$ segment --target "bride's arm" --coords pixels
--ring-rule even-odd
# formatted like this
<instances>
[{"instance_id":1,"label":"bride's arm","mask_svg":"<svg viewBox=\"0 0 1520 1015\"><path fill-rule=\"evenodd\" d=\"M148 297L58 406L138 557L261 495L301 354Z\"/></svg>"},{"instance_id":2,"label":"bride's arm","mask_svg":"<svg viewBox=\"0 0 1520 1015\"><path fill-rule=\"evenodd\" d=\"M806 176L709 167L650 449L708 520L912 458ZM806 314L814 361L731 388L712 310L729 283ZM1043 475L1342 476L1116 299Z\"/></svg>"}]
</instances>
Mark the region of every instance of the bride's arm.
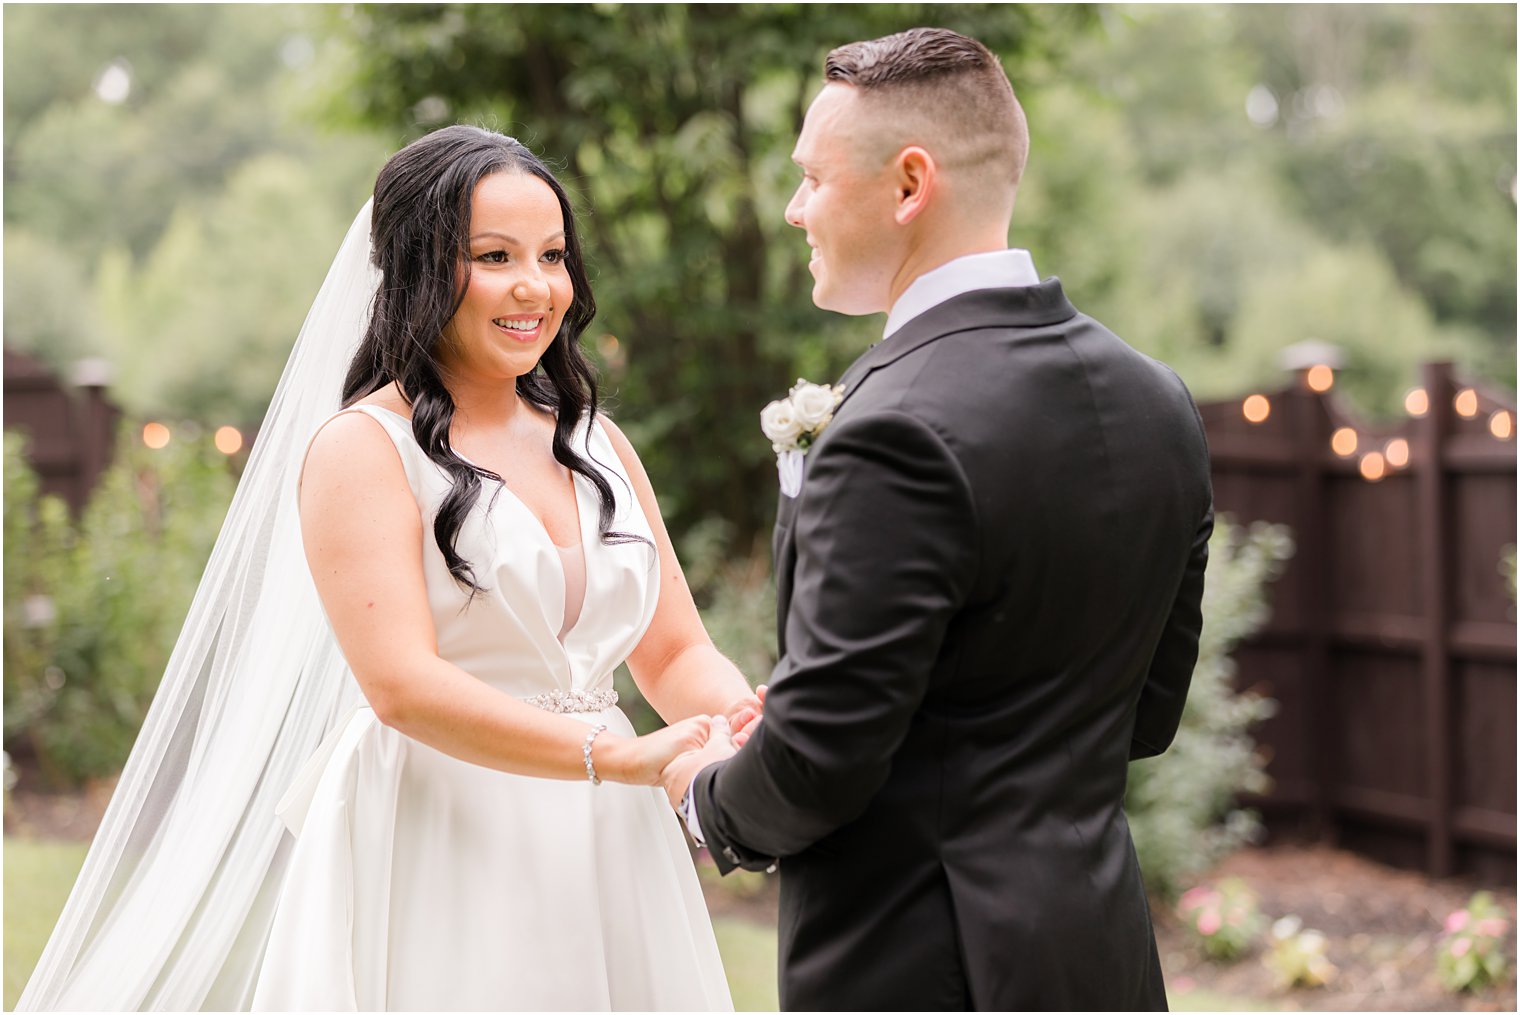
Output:
<instances>
[{"instance_id":1,"label":"bride's arm","mask_svg":"<svg viewBox=\"0 0 1520 1015\"><path fill-rule=\"evenodd\" d=\"M332 419L311 443L301 486L301 522L306 554L321 600L346 658L379 721L461 760L499 770L545 778L586 779L582 748L588 729L585 723L538 709L495 689L439 656L422 570L424 527L397 452L380 424L363 413L347 413ZM637 739L604 732L594 740L593 761L600 779L653 785L668 758L706 742L708 721L701 717Z\"/></svg>"},{"instance_id":2,"label":"bride's arm","mask_svg":"<svg viewBox=\"0 0 1520 1015\"><path fill-rule=\"evenodd\" d=\"M659 556L661 583L657 608L649 628L627 660L632 677L647 700L668 723L700 714L726 715L735 730L746 725L745 713L759 714L761 703L735 665L717 650L703 625L664 524L650 481L631 443L608 418L598 416L618 454L653 533Z\"/></svg>"}]
</instances>

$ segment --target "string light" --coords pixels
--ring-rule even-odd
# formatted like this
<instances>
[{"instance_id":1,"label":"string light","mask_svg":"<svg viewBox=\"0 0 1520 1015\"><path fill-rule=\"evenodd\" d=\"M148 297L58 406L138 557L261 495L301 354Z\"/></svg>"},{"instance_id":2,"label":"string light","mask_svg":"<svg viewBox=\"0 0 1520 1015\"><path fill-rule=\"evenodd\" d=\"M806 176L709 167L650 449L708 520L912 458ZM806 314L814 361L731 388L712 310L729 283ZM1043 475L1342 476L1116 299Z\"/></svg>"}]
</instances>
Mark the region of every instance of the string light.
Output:
<instances>
[{"instance_id":1,"label":"string light","mask_svg":"<svg viewBox=\"0 0 1520 1015\"><path fill-rule=\"evenodd\" d=\"M223 426L217 430L214 436L214 443L217 450L226 455L232 455L243 447L243 438L239 430L232 426Z\"/></svg>"},{"instance_id":2,"label":"string light","mask_svg":"<svg viewBox=\"0 0 1520 1015\"><path fill-rule=\"evenodd\" d=\"M1268 398L1260 394L1252 394L1245 399L1242 406L1243 415L1248 422L1255 424L1259 424L1263 422L1270 416L1271 406Z\"/></svg>"},{"instance_id":3,"label":"string light","mask_svg":"<svg viewBox=\"0 0 1520 1015\"><path fill-rule=\"evenodd\" d=\"M1513 416L1507 410L1501 410L1492 414L1488 424L1490 432L1494 437L1500 440L1510 440L1514 435L1515 429Z\"/></svg>"},{"instance_id":4,"label":"string light","mask_svg":"<svg viewBox=\"0 0 1520 1015\"><path fill-rule=\"evenodd\" d=\"M1334 371L1330 366L1323 364L1318 364L1311 367L1306 374L1306 384L1312 390L1318 393L1328 392L1334 385Z\"/></svg>"},{"instance_id":5,"label":"string light","mask_svg":"<svg viewBox=\"0 0 1520 1015\"><path fill-rule=\"evenodd\" d=\"M1407 413L1414 417L1423 417L1429 410L1429 400L1425 389L1416 387L1407 393L1404 404Z\"/></svg>"},{"instance_id":6,"label":"string light","mask_svg":"<svg viewBox=\"0 0 1520 1015\"><path fill-rule=\"evenodd\" d=\"M1358 445L1358 435L1352 427L1343 427L1336 430L1332 436L1331 445L1333 452L1342 457L1348 457L1356 452Z\"/></svg>"},{"instance_id":7,"label":"string light","mask_svg":"<svg viewBox=\"0 0 1520 1015\"><path fill-rule=\"evenodd\" d=\"M1384 456L1375 450L1363 456L1360 461L1360 470L1362 477L1371 482L1376 482L1383 478L1386 472Z\"/></svg>"},{"instance_id":8,"label":"string light","mask_svg":"<svg viewBox=\"0 0 1520 1015\"><path fill-rule=\"evenodd\" d=\"M155 450L163 449L170 443L171 435L169 428L160 422L150 422L143 427L142 437L143 443L149 448Z\"/></svg>"},{"instance_id":9,"label":"string light","mask_svg":"<svg viewBox=\"0 0 1520 1015\"><path fill-rule=\"evenodd\" d=\"M1401 469L1408 465L1410 451L1408 441L1403 438L1394 438L1387 443L1384 450L1384 456L1387 463L1392 468Z\"/></svg>"},{"instance_id":10,"label":"string light","mask_svg":"<svg viewBox=\"0 0 1520 1015\"><path fill-rule=\"evenodd\" d=\"M1454 405L1456 412L1463 417L1470 419L1476 416L1478 409L1478 396L1473 388L1465 388L1455 396Z\"/></svg>"}]
</instances>

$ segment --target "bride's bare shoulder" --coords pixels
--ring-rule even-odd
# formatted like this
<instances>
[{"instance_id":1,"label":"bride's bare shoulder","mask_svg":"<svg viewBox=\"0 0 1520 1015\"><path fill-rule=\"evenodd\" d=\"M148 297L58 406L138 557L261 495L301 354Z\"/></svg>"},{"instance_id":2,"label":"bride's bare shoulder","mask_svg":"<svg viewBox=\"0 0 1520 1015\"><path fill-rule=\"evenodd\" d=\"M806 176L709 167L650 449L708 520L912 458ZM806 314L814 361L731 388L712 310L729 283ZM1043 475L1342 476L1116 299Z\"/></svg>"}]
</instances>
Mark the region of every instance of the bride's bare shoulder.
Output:
<instances>
[{"instance_id":1,"label":"bride's bare shoulder","mask_svg":"<svg viewBox=\"0 0 1520 1015\"><path fill-rule=\"evenodd\" d=\"M397 384L393 382L356 401L354 405L372 405L392 412L410 421L411 413L411 406L401 392Z\"/></svg>"},{"instance_id":2,"label":"bride's bare shoulder","mask_svg":"<svg viewBox=\"0 0 1520 1015\"><path fill-rule=\"evenodd\" d=\"M313 493L320 499L330 495L341 496L362 484L407 491L409 485L398 450L386 428L378 419L366 412L344 411L327 420L312 438L307 450L299 483L305 501ZM399 409L377 393L359 401L354 405L373 405L405 416L405 402Z\"/></svg>"}]
</instances>

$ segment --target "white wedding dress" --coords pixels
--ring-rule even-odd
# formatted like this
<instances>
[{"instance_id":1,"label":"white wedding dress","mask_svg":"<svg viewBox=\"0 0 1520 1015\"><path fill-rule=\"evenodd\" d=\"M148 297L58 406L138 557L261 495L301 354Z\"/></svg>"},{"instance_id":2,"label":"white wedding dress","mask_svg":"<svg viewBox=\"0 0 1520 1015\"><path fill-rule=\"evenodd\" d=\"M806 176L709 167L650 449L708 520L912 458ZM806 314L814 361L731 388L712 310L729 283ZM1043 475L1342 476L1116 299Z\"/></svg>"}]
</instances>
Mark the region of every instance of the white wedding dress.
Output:
<instances>
[{"instance_id":1,"label":"white wedding dress","mask_svg":"<svg viewBox=\"0 0 1520 1015\"><path fill-rule=\"evenodd\" d=\"M379 723L353 686L353 705L298 776L279 806L293 842L253 1000L255 1010L732 1010L732 1004L705 904L675 815L658 788L531 778L491 770L455 759ZM566 558L537 519L511 492L486 481L480 502L459 531L457 547L487 591L472 602L451 576L433 539L425 537L423 566L440 656L514 698L611 690L614 669L634 648L653 616L660 583L652 533L606 433L593 424L586 447L617 495L614 528L652 541L604 545L597 534L597 494L582 478L575 477L585 582L583 605L567 599ZM451 481L415 444L408 420L381 407L357 406L383 426L395 444L431 536L431 520ZM616 706L572 716L632 736L630 721Z\"/></svg>"}]
</instances>

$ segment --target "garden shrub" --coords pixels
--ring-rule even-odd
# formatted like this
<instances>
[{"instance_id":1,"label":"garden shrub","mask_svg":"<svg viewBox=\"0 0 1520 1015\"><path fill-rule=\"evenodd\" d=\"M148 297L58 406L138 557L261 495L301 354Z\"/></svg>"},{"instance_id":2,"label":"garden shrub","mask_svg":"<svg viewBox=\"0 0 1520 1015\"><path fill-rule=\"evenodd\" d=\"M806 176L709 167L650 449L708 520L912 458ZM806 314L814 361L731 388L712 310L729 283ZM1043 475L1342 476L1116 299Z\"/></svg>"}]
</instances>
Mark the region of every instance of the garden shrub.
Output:
<instances>
[{"instance_id":1,"label":"garden shrub","mask_svg":"<svg viewBox=\"0 0 1520 1015\"><path fill-rule=\"evenodd\" d=\"M1234 688L1235 665L1229 654L1235 646L1261 628L1270 616L1265 584L1277 576L1294 548L1285 526L1256 523L1244 528L1221 515L1212 538L1203 599L1203 624L1199 653L1180 726L1172 746L1160 757L1137 761L1130 766L1126 811L1148 888L1162 894L1174 894L1189 877L1259 833L1259 818L1237 804L1237 794L1267 790L1266 759L1258 752L1250 731L1253 725L1272 714L1276 703L1252 690L1238 691Z\"/></svg>"},{"instance_id":2,"label":"garden shrub","mask_svg":"<svg viewBox=\"0 0 1520 1015\"><path fill-rule=\"evenodd\" d=\"M159 451L143 446L132 423L122 424L113 460L76 524L49 498L35 497L35 484L8 435L6 450L6 551L9 565L17 552L28 564L19 579L31 591L13 590L8 565L6 592L6 747L21 739L45 775L56 784L76 784L88 778L114 774L125 761L163 673L231 498L234 482L226 459L205 440L177 439ZM33 605L28 628L25 595L50 597L50 617ZM21 635L15 655L11 650L12 635ZM13 498L12 475L18 480Z\"/></svg>"}]
</instances>

